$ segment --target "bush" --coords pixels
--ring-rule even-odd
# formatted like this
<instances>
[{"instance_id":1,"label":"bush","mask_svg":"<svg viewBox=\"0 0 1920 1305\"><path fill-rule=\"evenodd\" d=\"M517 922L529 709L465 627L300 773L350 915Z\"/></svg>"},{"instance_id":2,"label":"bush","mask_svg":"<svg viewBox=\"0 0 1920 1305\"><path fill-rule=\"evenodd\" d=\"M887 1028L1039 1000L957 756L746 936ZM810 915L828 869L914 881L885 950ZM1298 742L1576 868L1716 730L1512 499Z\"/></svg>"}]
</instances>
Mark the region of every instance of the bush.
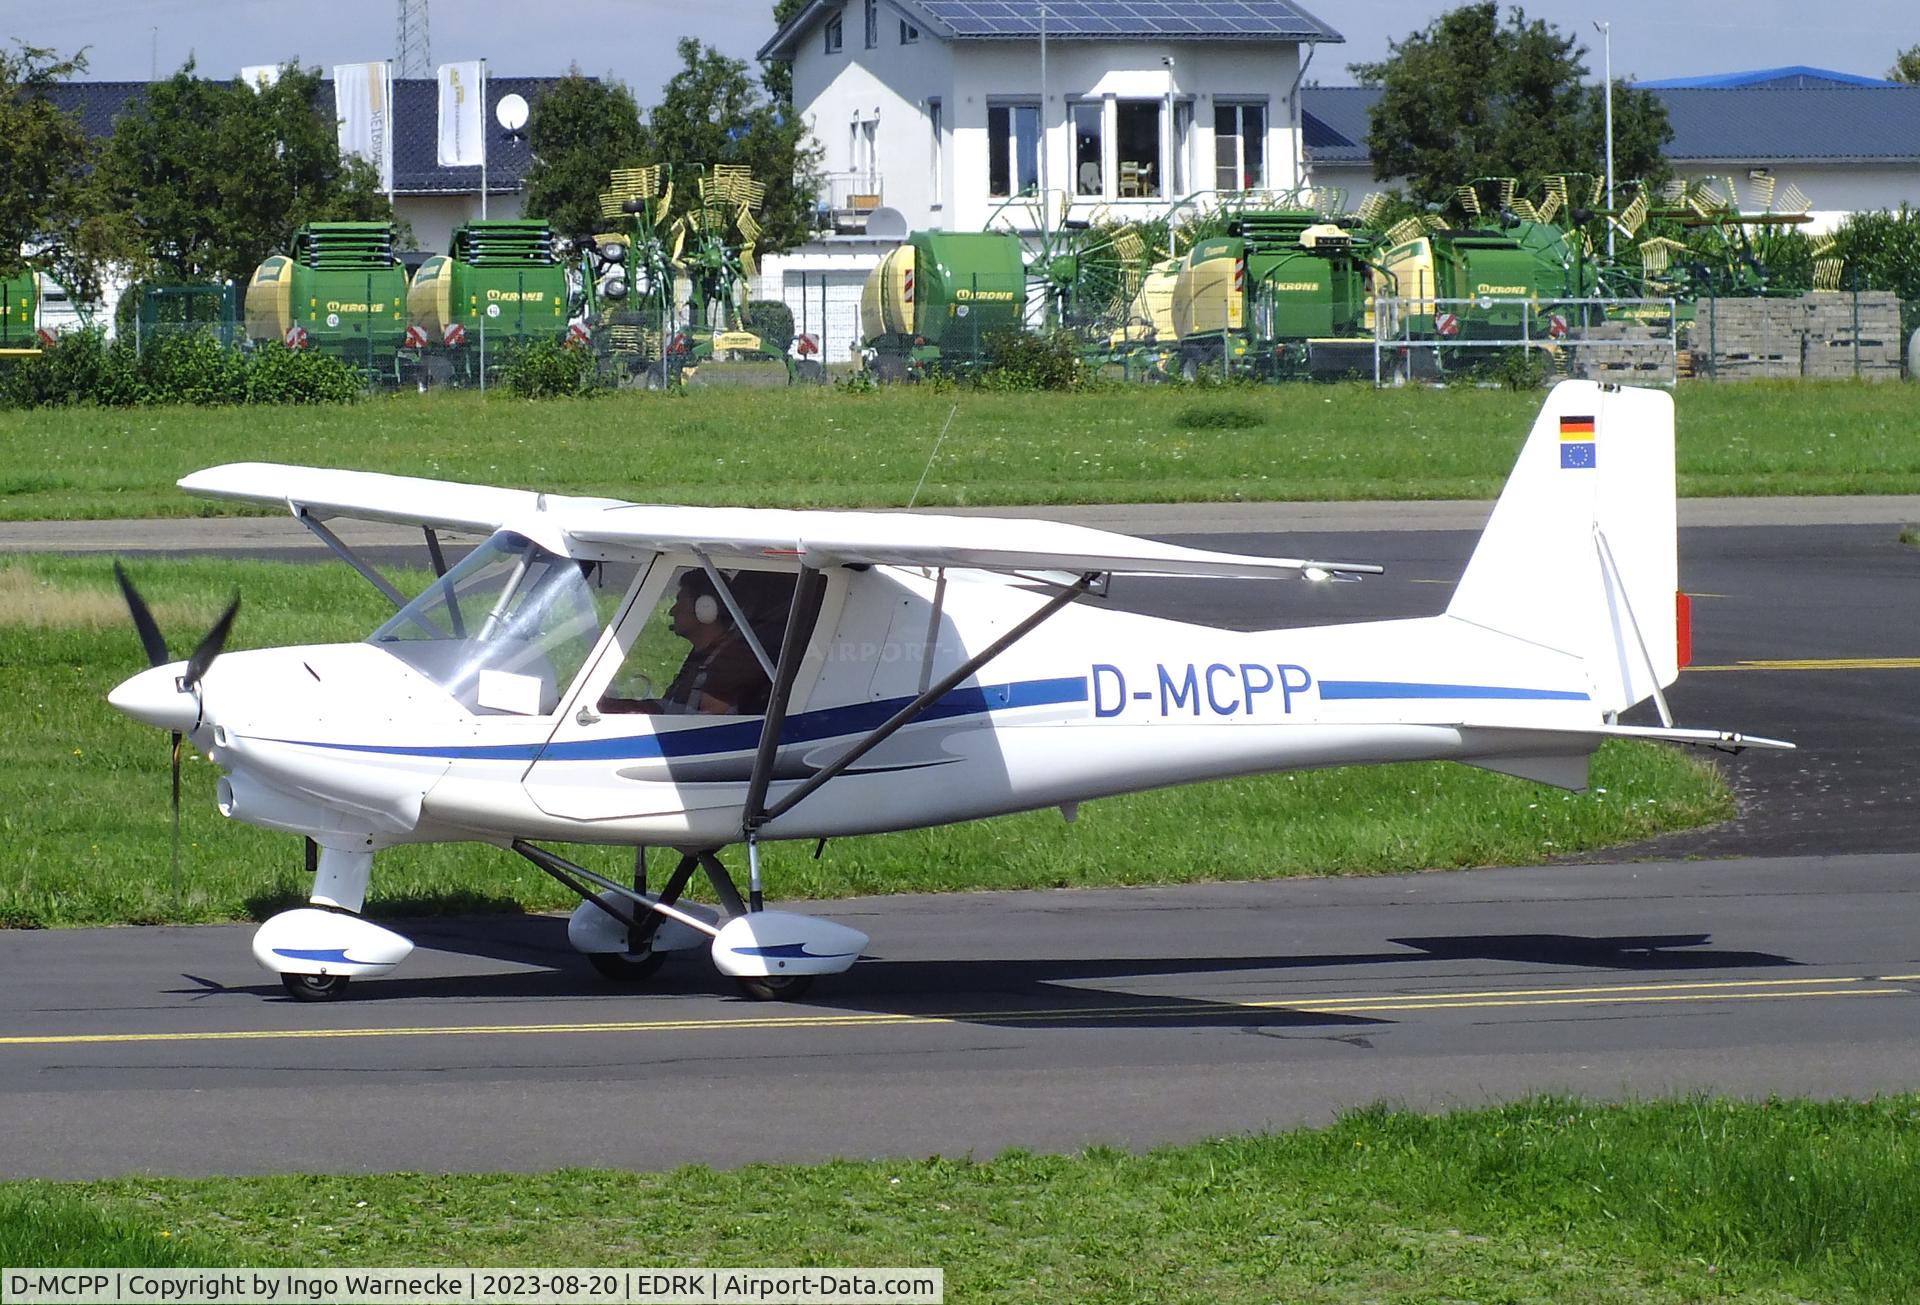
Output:
<instances>
[{"instance_id":1,"label":"bush","mask_svg":"<svg viewBox=\"0 0 1920 1305\"><path fill-rule=\"evenodd\" d=\"M138 358L139 403L223 406L247 401L247 359L240 351L222 346L212 335L199 330L179 333L155 333L146 340Z\"/></svg>"},{"instance_id":2,"label":"bush","mask_svg":"<svg viewBox=\"0 0 1920 1305\"><path fill-rule=\"evenodd\" d=\"M784 354L790 348L795 332L793 313L788 304L778 300L754 300L749 302L744 317L745 328L762 337L764 346L773 353Z\"/></svg>"},{"instance_id":3,"label":"bush","mask_svg":"<svg viewBox=\"0 0 1920 1305\"><path fill-rule=\"evenodd\" d=\"M984 342L986 364L974 378L981 388L1001 390L1030 390L1071 391L1087 388L1092 378L1081 357L1079 341L1071 332L1059 331L1044 336L1013 329L991 333Z\"/></svg>"},{"instance_id":4,"label":"bush","mask_svg":"<svg viewBox=\"0 0 1920 1305\"><path fill-rule=\"evenodd\" d=\"M246 403L307 404L352 402L365 391L361 373L334 357L309 350L293 350L278 342L267 342L255 347L249 359L246 376Z\"/></svg>"},{"instance_id":5,"label":"bush","mask_svg":"<svg viewBox=\"0 0 1920 1305\"><path fill-rule=\"evenodd\" d=\"M98 330L69 333L58 338L54 345L0 373L0 407L78 406L123 407L146 404L225 405L248 403L350 402L363 392L361 376L335 358L308 351L291 351L276 342L247 353L223 346L209 333L155 334L140 351L126 340L108 344Z\"/></svg>"},{"instance_id":6,"label":"bush","mask_svg":"<svg viewBox=\"0 0 1920 1305\"><path fill-rule=\"evenodd\" d=\"M601 389L596 356L590 349L570 346L555 340L538 340L514 347L500 373L501 387L512 397L528 399L592 396Z\"/></svg>"},{"instance_id":7,"label":"bush","mask_svg":"<svg viewBox=\"0 0 1920 1305\"><path fill-rule=\"evenodd\" d=\"M1176 415L1175 424L1183 428L1197 430L1224 430L1252 428L1264 424L1265 418L1259 410L1245 405L1193 405L1183 409Z\"/></svg>"}]
</instances>

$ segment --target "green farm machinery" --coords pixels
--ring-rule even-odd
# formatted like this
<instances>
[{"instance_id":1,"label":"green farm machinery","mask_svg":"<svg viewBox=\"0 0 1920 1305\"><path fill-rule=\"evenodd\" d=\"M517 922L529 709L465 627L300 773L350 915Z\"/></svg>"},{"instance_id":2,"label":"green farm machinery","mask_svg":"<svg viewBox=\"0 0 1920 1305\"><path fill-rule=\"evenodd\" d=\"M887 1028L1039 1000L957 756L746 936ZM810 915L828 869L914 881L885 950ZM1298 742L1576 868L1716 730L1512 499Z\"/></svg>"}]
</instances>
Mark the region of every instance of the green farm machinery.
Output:
<instances>
[{"instance_id":1,"label":"green farm machinery","mask_svg":"<svg viewBox=\"0 0 1920 1305\"><path fill-rule=\"evenodd\" d=\"M458 369L469 371L490 363L490 351L535 340L563 338L574 310L566 269L550 225L540 220L481 220L466 223L453 231L450 252L427 259L414 274L407 298L406 346L424 355L442 350Z\"/></svg>"},{"instance_id":2,"label":"green farm machinery","mask_svg":"<svg viewBox=\"0 0 1920 1305\"><path fill-rule=\"evenodd\" d=\"M254 272L245 295L246 337L255 344L275 342L297 349L312 349L334 356L372 376L383 373L396 376L407 329L407 275L394 251L392 224L373 222L315 222L299 229L289 254L269 256Z\"/></svg>"},{"instance_id":3,"label":"green farm machinery","mask_svg":"<svg viewBox=\"0 0 1920 1305\"><path fill-rule=\"evenodd\" d=\"M1027 305L1027 265L1019 239L1007 234L920 231L885 256L864 283L861 306L862 335L875 376L884 381L901 380L926 371L965 371L984 360L986 341L997 333L1024 328Z\"/></svg>"},{"instance_id":4,"label":"green farm machinery","mask_svg":"<svg viewBox=\"0 0 1920 1305\"><path fill-rule=\"evenodd\" d=\"M39 301L39 281L37 273L29 268L11 276L0 277L0 356L19 356L37 352L42 342L37 334Z\"/></svg>"}]
</instances>

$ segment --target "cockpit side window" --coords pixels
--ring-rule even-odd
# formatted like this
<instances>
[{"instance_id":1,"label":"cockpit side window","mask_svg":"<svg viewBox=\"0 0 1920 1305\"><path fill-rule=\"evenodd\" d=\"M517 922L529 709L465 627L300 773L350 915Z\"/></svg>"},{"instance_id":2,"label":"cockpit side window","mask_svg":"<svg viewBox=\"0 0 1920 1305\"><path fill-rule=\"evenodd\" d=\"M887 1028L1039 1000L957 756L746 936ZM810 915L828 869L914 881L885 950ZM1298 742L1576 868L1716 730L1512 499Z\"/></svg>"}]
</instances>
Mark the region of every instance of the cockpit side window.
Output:
<instances>
[{"instance_id":1,"label":"cockpit side window","mask_svg":"<svg viewBox=\"0 0 1920 1305\"><path fill-rule=\"evenodd\" d=\"M630 644L626 655L597 704L599 712L673 715L754 716L766 713L771 692L771 678L786 632L798 573L792 570L741 568L710 572L700 565L676 567ZM817 604L801 615L810 630L819 610Z\"/></svg>"}]
</instances>

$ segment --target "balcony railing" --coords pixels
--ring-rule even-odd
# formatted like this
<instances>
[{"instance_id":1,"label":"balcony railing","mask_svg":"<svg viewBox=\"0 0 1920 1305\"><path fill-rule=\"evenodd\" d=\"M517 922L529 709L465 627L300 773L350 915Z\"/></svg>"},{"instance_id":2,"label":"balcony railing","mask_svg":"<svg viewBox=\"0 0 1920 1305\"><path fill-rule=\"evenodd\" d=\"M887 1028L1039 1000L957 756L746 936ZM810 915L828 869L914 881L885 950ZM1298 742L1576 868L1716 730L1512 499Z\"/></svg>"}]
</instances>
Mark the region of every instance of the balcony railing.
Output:
<instances>
[{"instance_id":1,"label":"balcony railing","mask_svg":"<svg viewBox=\"0 0 1920 1305\"><path fill-rule=\"evenodd\" d=\"M823 224L838 233L859 233L865 230L868 215L883 203L883 181L879 171L826 172L819 210L825 219Z\"/></svg>"}]
</instances>

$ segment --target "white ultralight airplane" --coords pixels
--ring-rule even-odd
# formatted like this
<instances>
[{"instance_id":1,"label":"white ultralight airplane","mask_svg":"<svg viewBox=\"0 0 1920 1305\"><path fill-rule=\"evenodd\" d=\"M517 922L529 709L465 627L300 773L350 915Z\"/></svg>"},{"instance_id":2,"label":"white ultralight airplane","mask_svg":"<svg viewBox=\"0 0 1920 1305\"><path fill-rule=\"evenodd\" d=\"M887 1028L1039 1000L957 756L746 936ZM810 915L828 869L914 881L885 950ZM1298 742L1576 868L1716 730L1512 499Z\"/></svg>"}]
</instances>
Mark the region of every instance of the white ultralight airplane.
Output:
<instances>
[{"instance_id":1,"label":"white ultralight airplane","mask_svg":"<svg viewBox=\"0 0 1920 1305\"><path fill-rule=\"evenodd\" d=\"M153 667L116 687L109 700L127 715L185 737L220 767L219 808L231 819L306 836L312 904L276 915L257 931L253 952L300 999L334 998L351 978L392 972L412 943L361 916L375 854L396 844L467 839L512 849L580 894L569 940L610 977L644 977L670 953L704 946L749 997L787 997L858 960L868 938L824 918L763 909L759 843L907 829L1056 806L1153 787L1307 767L1446 758L1579 791L1593 750L1608 737L1654 738L1726 749L1790 744L1674 725L1660 690L1676 678L1686 619L1677 586L1673 403L1669 394L1568 381L1552 391L1444 614L1426 618L1239 633L1088 606L1112 574L1330 579L1380 571L1371 565L1208 552L1059 523L903 514L657 506L299 466L235 463L186 476L180 487L206 497L283 505L392 599L398 611L363 642L221 653L231 607L187 662L172 661L143 601L120 575ZM327 527L337 517L421 526L437 578L410 600ZM567 862L534 839L639 848L631 885ZM715 853L744 841L751 878L745 899ZM444 565L441 531L486 536L457 566ZM696 870L708 874L725 914L681 899ZM649 892L644 849L677 849L674 871ZM1622 725L1618 714L1652 697L1660 726Z\"/></svg>"}]
</instances>

